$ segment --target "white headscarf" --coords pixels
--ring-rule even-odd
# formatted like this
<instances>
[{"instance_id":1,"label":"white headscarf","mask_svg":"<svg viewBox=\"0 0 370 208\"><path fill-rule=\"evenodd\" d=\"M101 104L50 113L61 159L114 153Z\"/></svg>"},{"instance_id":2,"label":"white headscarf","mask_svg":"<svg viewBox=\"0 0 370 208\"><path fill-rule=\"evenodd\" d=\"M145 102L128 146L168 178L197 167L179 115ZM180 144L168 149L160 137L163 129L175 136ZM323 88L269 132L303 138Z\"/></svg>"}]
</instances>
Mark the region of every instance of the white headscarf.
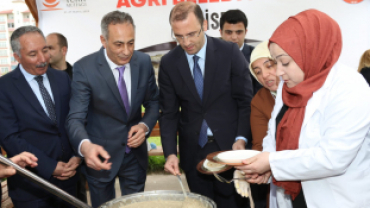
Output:
<instances>
[{"instance_id":1,"label":"white headscarf","mask_svg":"<svg viewBox=\"0 0 370 208\"><path fill-rule=\"evenodd\" d=\"M265 41L257 45L254 49L251 54L250 60L250 64L249 66L250 72L258 82L262 85L264 84L262 83L258 80L256 75L253 69L252 68L252 63L258 59L261 58L267 58L271 59L272 58L268 47L268 41ZM276 92L272 91L270 91L274 96L275 98L276 96Z\"/></svg>"}]
</instances>

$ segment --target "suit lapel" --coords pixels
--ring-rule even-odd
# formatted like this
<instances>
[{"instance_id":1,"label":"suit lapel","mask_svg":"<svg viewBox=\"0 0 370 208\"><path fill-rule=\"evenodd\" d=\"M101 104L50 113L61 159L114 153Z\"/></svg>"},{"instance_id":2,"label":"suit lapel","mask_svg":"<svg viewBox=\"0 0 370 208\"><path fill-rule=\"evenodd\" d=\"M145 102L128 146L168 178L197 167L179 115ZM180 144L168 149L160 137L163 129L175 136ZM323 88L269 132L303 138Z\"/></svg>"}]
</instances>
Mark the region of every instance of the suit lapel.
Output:
<instances>
[{"instance_id":1,"label":"suit lapel","mask_svg":"<svg viewBox=\"0 0 370 208\"><path fill-rule=\"evenodd\" d=\"M121 106L124 110L125 109L124 105L117 86L114 76L111 69L110 68L106 59L105 60L104 48L101 48L99 52L99 61L98 59L99 66L98 70L99 72L105 80L109 88L112 92L115 98ZM126 120L127 118L127 114L125 110L124 111L124 115L126 115Z\"/></svg>"},{"instance_id":2,"label":"suit lapel","mask_svg":"<svg viewBox=\"0 0 370 208\"><path fill-rule=\"evenodd\" d=\"M19 90L20 94L22 94L29 103L36 111L38 114L51 122L45 111L41 105L35 94L32 89L28 83L20 70L19 65L18 66L14 71L13 79L15 80L14 82L17 89Z\"/></svg>"},{"instance_id":3,"label":"suit lapel","mask_svg":"<svg viewBox=\"0 0 370 208\"><path fill-rule=\"evenodd\" d=\"M246 44L244 44L244 46L242 50L243 54L248 62L249 64L250 61L251 51L250 47Z\"/></svg>"},{"instance_id":4,"label":"suit lapel","mask_svg":"<svg viewBox=\"0 0 370 208\"><path fill-rule=\"evenodd\" d=\"M177 52L178 54L178 61L177 63L178 69L180 73L183 78L185 83L191 92L194 96L198 103L199 101L200 105L202 102L196 89L196 88L193 77L192 76L190 70L189 64L184 51L181 48L180 50L180 45Z\"/></svg>"},{"instance_id":5,"label":"suit lapel","mask_svg":"<svg viewBox=\"0 0 370 208\"><path fill-rule=\"evenodd\" d=\"M57 80L55 76L51 71L50 68L49 68L46 73L48 77L50 85L54 100L55 110L57 120L57 124L59 125L59 121L61 113L61 97L60 88L58 87Z\"/></svg>"},{"instance_id":6,"label":"suit lapel","mask_svg":"<svg viewBox=\"0 0 370 208\"><path fill-rule=\"evenodd\" d=\"M131 112L135 112L136 108L140 106L141 105L135 105L136 98L137 92L138 83L139 77L139 70L140 70L136 53L135 51L130 61L131 75L131 107L129 119L132 114Z\"/></svg>"},{"instance_id":7,"label":"suit lapel","mask_svg":"<svg viewBox=\"0 0 370 208\"><path fill-rule=\"evenodd\" d=\"M217 72L217 65L218 67L217 61L218 61L216 57L216 49L213 43L213 40L207 36L207 43L206 54L204 83L203 101L203 105L207 104L207 102L212 91L212 87L214 83L214 78Z\"/></svg>"}]
</instances>

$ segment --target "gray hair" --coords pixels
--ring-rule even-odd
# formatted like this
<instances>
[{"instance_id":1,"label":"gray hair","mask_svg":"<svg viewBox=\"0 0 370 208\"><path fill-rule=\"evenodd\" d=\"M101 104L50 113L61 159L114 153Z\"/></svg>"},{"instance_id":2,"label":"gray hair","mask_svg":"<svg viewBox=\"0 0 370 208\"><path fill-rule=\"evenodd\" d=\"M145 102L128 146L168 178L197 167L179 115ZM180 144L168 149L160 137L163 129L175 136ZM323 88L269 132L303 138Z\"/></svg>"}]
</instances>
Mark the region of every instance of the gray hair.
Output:
<instances>
[{"instance_id":1,"label":"gray hair","mask_svg":"<svg viewBox=\"0 0 370 208\"><path fill-rule=\"evenodd\" d=\"M21 46L19 39L22 35L29 33L39 33L45 40L45 37L42 31L38 28L34 26L22 26L15 30L11 36L10 41L11 46L14 53L16 53L20 58L21 56L20 52Z\"/></svg>"},{"instance_id":2,"label":"gray hair","mask_svg":"<svg viewBox=\"0 0 370 208\"><path fill-rule=\"evenodd\" d=\"M107 40L109 35L108 26L111 24L116 25L114 24L119 24L128 23L132 24L135 29L135 27L133 19L130 14L116 10L106 14L103 18L101 22L101 32L104 38Z\"/></svg>"}]
</instances>

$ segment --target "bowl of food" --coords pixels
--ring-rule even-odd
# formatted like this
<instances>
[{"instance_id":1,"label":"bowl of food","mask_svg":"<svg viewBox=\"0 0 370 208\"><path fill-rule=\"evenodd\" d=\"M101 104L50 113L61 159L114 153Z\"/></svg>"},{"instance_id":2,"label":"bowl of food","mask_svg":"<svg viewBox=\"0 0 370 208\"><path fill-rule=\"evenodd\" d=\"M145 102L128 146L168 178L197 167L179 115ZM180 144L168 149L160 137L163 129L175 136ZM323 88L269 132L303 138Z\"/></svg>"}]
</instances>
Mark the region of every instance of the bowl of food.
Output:
<instances>
[{"instance_id":1,"label":"bowl of food","mask_svg":"<svg viewBox=\"0 0 370 208\"><path fill-rule=\"evenodd\" d=\"M207 197L198 194L192 193L187 193L187 198L185 198L182 191L160 190L154 191L142 192L124 196L114 199L100 206L100 208L215 208L217 207L214 201Z\"/></svg>"}]
</instances>

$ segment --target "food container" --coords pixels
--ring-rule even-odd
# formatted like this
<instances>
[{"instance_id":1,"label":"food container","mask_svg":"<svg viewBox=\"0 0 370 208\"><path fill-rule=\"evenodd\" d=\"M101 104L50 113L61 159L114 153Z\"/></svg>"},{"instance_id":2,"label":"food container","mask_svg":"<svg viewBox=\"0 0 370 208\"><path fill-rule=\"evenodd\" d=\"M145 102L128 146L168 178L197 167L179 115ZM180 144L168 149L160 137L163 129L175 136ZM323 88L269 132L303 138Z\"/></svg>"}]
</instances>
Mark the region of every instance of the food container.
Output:
<instances>
[{"instance_id":1,"label":"food container","mask_svg":"<svg viewBox=\"0 0 370 208\"><path fill-rule=\"evenodd\" d=\"M99 208L123 208L127 205L136 203L140 202L160 200L167 201L184 201L184 197L183 192L179 191L170 191L160 190L156 191L142 192L124 196L114 199L103 204ZM46 190L69 203L78 208L93 208L85 203L70 195L66 192L31 172L21 167L14 163L10 160L4 157L0 153L0 162L3 164L14 167L17 171L17 173L39 185ZM193 200L198 201L205 206L201 208L216 208L216 205L210 198L193 193L188 193L188 197ZM148 208L152 208L149 205Z\"/></svg>"},{"instance_id":2,"label":"food container","mask_svg":"<svg viewBox=\"0 0 370 208\"><path fill-rule=\"evenodd\" d=\"M114 199L101 205L100 208L124 208L126 204L127 205L128 205L140 202L153 201L159 200L168 201L184 201L184 196L182 191L162 190L157 190L159 191L154 191L142 192L124 196ZM200 202L203 206L202 208L215 208L217 207L214 201L213 201L209 198L198 194L192 193L187 193L189 198Z\"/></svg>"}]
</instances>

